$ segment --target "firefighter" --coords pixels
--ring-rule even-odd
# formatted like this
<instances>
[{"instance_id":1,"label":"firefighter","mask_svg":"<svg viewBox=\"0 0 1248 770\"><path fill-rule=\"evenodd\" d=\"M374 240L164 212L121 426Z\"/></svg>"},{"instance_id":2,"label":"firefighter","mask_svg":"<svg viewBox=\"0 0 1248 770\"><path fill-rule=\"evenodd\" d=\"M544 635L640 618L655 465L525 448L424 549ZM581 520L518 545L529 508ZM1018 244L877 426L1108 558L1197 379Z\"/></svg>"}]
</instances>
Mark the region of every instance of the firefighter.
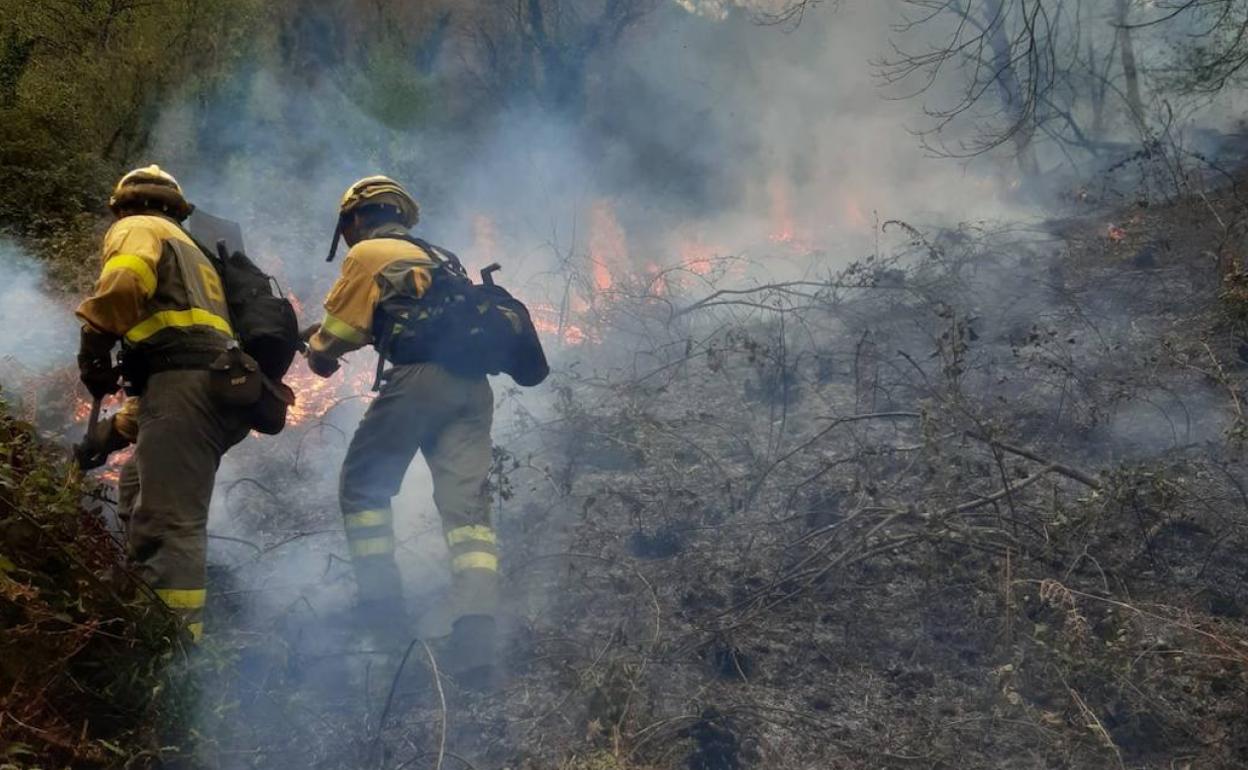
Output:
<instances>
[{"instance_id":1,"label":"firefighter","mask_svg":"<svg viewBox=\"0 0 1248 770\"><path fill-rule=\"evenodd\" d=\"M434 499L450 554L452 631L447 647L447 668L469 687L488 686L493 676L495 619L498 591L498 553L486 482L491 462L492 391L486 377L466 378L454 375L438 364L406 358L401 351L378 351L394 364L352 438L340 477L340 504L357 584L359 607L366 617L388 624L403 613L400 576L395 557L392 501L416 452L422 452L432 474ZM325 299L325 318L311 338L307 358L312 371L325 378L336 372L341 355L369 344L379 345L372 332L378 320L379 272L403 271L411 291L420 297L434 281L435 257L406 237L419 218L419 205L401 185L381 175L360 180L349 188L340 202L338 232L350 247L339 278Z\"/></svg>"},{"instance_id":2,"label":"firefighter","mask_svg":"<svg viewBox=\"0 0 1248 770\"><path fill-rule=\"evenodd\" d=\"M108 204L117 219L105 234L101 256L102 269L93 294L76 309L82 324L78 360L82 382L97 400L119 390L123 368L114 362L113 350L120 342L128 394L141 396L137 405L137 438L133 466L125 469L123 489L128 511L127 550L138 574L147 581L168 607L179 614L194 641L202 637L205 590L206 524L216 469L223 454L248 434L248 419L239 407L221 405L211 392L209 367L226 352L236 348L221 280L212 263L179 224L193 211L174 177L154 165L127 173L117 184ZM134 434L132 413L115 428Z\"/></svg>"}]
</instances>

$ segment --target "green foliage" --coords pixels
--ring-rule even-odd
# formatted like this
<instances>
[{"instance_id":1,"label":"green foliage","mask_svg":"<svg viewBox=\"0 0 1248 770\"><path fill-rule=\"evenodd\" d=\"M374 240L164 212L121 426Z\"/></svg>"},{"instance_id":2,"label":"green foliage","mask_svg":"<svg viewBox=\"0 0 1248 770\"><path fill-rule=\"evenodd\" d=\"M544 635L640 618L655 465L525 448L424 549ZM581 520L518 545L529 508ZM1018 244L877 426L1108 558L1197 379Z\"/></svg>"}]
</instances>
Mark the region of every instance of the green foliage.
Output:
<instances>
[{"instance_id":1,"label":"green foliage","mask_svg":"<svg viewBox=\"0 0 1248 770\"><path fill-rule=\"evenodd\" d=\"M137 163L148 142L160 101L179 87L208 79L238 55L238 36L258 8L257 0L158 0L149 3L130 0L49 0L35 4L19 0L0 0L0 224L23 236L48 236L86 211L103 212L112 180L124 169Z\"/></svg>"},{"instance_id":2,"label":"green foliage","mask_svg":"<svg viewBox=\"0 0 1248 770\"><path fill-rule=\"evenodd\" d=\"M433 99L433 79L415 64L400 45L375 46L368 51L364 63L354 69L349 78L349 92L356 103L364 112L391 130L410 130L421 124L426 117Z\"/></svg>"},{"instance_id":3,"label":"green foliage","mask_svg":"<svg viewBox=\"0 0 1248 770\"><path fill-rule=\"evenodd\" d=\"M162 733L175 729L188 713L175 708L180 698L163 685L165 669L176 648L177 622L125 570L120 549L97 512L83 507L89 491L64 454L41 443L30 426L11 418L0 398L0 630L0 747L0 763L21 768L28 761L47 767L121 767L155 740L148 725L162 724Z\"/></svg>"}]
</instances>

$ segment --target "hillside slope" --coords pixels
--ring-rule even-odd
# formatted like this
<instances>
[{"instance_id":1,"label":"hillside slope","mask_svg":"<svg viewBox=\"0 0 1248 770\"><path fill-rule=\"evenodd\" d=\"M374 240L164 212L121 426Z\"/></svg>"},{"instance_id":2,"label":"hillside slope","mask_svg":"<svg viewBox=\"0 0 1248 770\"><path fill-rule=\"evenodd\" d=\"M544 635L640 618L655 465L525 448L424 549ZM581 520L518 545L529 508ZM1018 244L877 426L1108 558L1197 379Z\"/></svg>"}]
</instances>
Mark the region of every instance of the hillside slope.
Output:
<instances>
[{"instance_id":1,"label":"hillside slope","mask_svg":"<svg viewBox=\"0 0 1248 770\"><path fill-rule=\"evenodd\" d=\"M318 418L292 426L279 441L249 440L231 454L218 487L208 643L177 676L185 689L170 705L74 673L122 654L128 667L104 667L149 685L166 652L157 623L126 620L142 603L107 585L116 553L55 460L8 420L3 538L6 644L70 658L55 682L95 696L64 701L8 669L2 727L21 748L5 759L20 766L71 756L75 766L560 768L566 770L793 768L1234 768L1248 762L1247 484L1242 464L1248 298L1235 227L1244 208L1229 187L1165 206L1088 214L1042 225L921 232L898 222L882 227L888 250L825 277L720 293L712 287L639 279L597 299L591 343L559 349L557 376L535 393L501 387L494 487L507 577L507 685L494 696L469 695L430 666L430 652L403 633L384 639L362 633L345 611L351 586L332 488L333 469L365 394L347 394ZM437 605L444 557L430 512L404 504L409 531L401 549L416 611ZM57 557L86 542L91 561Z\"/></svg>"},{"instance_id":2,"label":"hillside slope","mask_svg":"<svg viewBox=\"0 0 1248 770\"><path fill-rule=\"evenodd\" d=\"M232 488L231 515L246 519L255 551L229 570L230 617L244 625L237 641L264 675L231 684L228 701L250 704L218 750L254 752L273 766L419 766L438 757L472 767L591 768L1099 768L1240 767L1247 759L1246 505L1242 464L1245 294L1231 230L1243 207L1229 188L1166 206L1094 213L1037 226L923 233L891 222L882 237L896 248L823 278L730 293L619 285L595 307L598 343L561 351L561 371L539 396L503 392L495 475L509 599L508 686L494 698L476 698L429 674L424 648L397 644L363 638L332 615L346 581L332 495L309 491L321 448L339 442L350 417L304 425L295 450L248 463L250 483ZM434 521L418 517L405 544L408 576L417 571L417 608L436 602L440 555ZM324 568L296 570L278 554L293 549ZM248 607L248 585L269 595ZM284 719L304 726L274 738Z\"/></svg>"}]
</instances>

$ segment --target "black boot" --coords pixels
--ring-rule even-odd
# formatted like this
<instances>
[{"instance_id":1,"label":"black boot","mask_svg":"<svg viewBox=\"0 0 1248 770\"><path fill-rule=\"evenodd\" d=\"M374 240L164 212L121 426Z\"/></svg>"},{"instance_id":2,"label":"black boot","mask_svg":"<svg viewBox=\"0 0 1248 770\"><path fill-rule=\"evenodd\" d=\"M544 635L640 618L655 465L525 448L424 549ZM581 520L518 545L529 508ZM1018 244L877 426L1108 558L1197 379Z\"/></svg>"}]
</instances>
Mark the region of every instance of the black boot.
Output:
<instances>
[{"instance_id":1,"label":"black boot","mask_svg":"<svg viewBox=\"0 0 1248 770\"><path fill-rule=\"evenodd\" d=\"M493 617L485 615L466 615L455 621L452 632L445 646L445 659L448 674L465 689L480 692L490 691L497 688L496 622Z\"/></svg>"},{"instance_id":2,"label":"black boot","mask_svg":"<svg viewBox=\"0 0 1248 770\"><path fill-rule=\"evenodd\" d=\"M416 634L415 626L401 597L358 601L351 613L353 625L362 638L367 639L380 651L388 651L401 650Z\"/></svg>"}]
</instances>

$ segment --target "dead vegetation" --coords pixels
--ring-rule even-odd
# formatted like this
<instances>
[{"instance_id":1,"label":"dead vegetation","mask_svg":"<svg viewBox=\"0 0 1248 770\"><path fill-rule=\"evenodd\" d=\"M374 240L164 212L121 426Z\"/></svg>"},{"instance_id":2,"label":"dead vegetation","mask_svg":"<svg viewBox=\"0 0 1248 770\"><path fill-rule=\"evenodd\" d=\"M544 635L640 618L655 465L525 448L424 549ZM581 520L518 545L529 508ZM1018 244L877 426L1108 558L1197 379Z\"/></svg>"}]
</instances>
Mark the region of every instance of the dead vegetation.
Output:
<instances>
[{"instance_id":1,"label":"dead vegetation","mask_svg":"<svg viewBox=\"0 0 1248 770\"><path fill-rule=\"evenodd\" d=\"M1098 217L1027 231L958 230L927 237L910 230L910 244L890 258L871 258L797 294L791 286L763 287L717 307L716 321L688 328L620 367L565 378L558 418L524 428L543 439L551 477L569 479L538 537L523 537L540 508L511 515L511 573L518 596L543 595L547 602L523 620L513 648L518 677L505 698L513 734L534 751L536 768L576 743L640 766L713 768L760 767L1238 767L1248 758L1242 711L1248 632L1243 620L1245 509L1240 444L1243 328L1226 323L1227 285L1206 255L1220 237L1210 222L1236 213L1231 194L1164 209L1136 211L1116 242Z\"/></svg>"},{"instance_id":2,"label":"dead vegetation","mask_svg":"<svg viewBox=\"0 0 1248 770\"><path fill-rule=\"evenodd\" d=\"M145 755L162 729L172 738L182 734L188 720L185 706L190 694L167 684L164 673L174 658L176 626L163 612L154 610L144 586L130 577L121 564L120 549L100 517L98 504L83 509L87 491L62 453L41 443L30 425L12 418L0 400L0 765L6 768L132 766Z\"/></svg>"},{"instance_id":3,"label":"dead vegetation","mask_svg":"<svg viewBox=\"0 0 1248 770\"><path fill-rule=\"evenodd\" d=\"M749 768L1234 768L1248 762L1247 495L1242 465L1244 376L1248 365L1236 227L1242 211L1233 186L1157 206L1015 228L968 227L927 233L898 222L882 226L880 252L832 274L747 288L694 287L671 275L618 283L590 309L591 342L560 351L561 370L540 399L502 389L494 474L509 601L506 688L492 697L470 695L436 669L436 652L397 632L394 639L361 634L335 603L350 587L333 497L320 470L345 443L349 400L277 443L250 442L237 452L246 477L225 480L219 496L237 529L216 539L232 556L214 569L209 622L216 636L192 667L194 734L153 743L153 754L98 764L227 767L525 768L529 770L735 770ZM436 528L420 528L403 544L411 562L436 564ZM83 639L84 620L52 638ZM414 603L430 603L438 587L422 585ZM80 723L76 711L56 725L65 734ZM138 713L111 696L108 713ZM9 572L10 593L25 584Z\"/></svg>"}]
</instances>

